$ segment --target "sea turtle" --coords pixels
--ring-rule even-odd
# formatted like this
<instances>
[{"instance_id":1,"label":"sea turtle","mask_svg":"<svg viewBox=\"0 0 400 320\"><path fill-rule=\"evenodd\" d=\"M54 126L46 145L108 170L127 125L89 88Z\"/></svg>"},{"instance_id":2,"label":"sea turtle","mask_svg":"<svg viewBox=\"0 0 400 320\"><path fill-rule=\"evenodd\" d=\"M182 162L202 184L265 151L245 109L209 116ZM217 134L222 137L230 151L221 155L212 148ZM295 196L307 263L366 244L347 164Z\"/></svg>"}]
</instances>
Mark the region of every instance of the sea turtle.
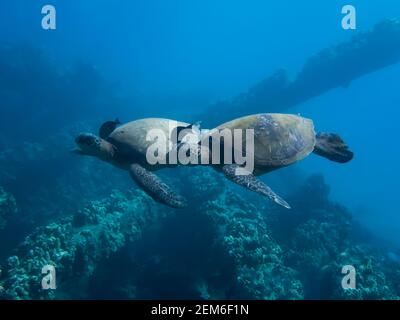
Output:
<instances>
[{"instance_id":1,"label":"sea turtle","mask_svg":"<svg viewBox=\"0 0 400 320\"><path fill-rule=\"evenodd\" d=\"M244 130L249 129L253 129L254 143L254 149L252 155L254 159L254 171L243 174L243 168L233 161L230 165L223 161L217 168L221 170L228 179L253 191L268 197L277 203L287 208L290 208L289 204L275 193L263 182L257 179L256 176L290 165L308 156L311 152L324 157L332 161L343 163L350 161L353 157L353 152L351 152L343 141L337 134L329 133L315 133L314 128L313 121L297 115L287 114L280 114L264 113L247 116L230 121L219 126L209 132L208 137L204 136L205 139L209 139L216 133L221 137L222 130L227 129L231 131L238 129ZM233 134L231 140L222 141L220 145L221 150L221 154L227 143L229 143L227 150L234 150L237 145L241 146L241 153L245 151L246 141L246 136L243 132L238 139L242 139L242 143L238 144ZM238 167L242 170L238 175Z\"/></svg>"},{"instance_id":2,"label":"sea turtle","mask_svg":"<svg viewBox=\"0 0 400 320\"><path fill-rule=\"evenodd\" d=\"M199 158L203 155L205 141L214 139L216 134L220 134L225 129L230 131L252 129L254 138L254 150L250 151L254 160L254 172L244 172L246 167L235 161L228 163L225 158L216 163L211 161L207 163L216 169L222 171L228 179L250 190L268 197L277 203L289 209L289 204L275 193L263 182L257 179L256 176L287 166L306 157L312 152L336 162L344 163L350 161L353 155L338 135L327 133L316 134L311 120L299 116L287 114L258 114L244 117L227 122L208 132L200 134L199 139L178 139L175 144L168 142L168 146L164 151L167 155L174 147L185 148L190 144L190 151L195 146L198 152ZM161 130L167 138L171 137L171 132L179 133L184 129L196 131L198 136L198 124L190 124L167 119L151 118L132 121L113 130L105 140L90 133L83 133L77 136L75 140L78 147L74 152L84 155L95 156L120 168L128 170L133 180L149 195L157 201L172 207L183 207L186 203L185 199L175 193L152 172L167 166L174 166L178 164L149 164L146 153L153 142L146 139L149 130L154 129ZM234 134L231 140L220 140L217 145L222 151L229 150L233 153L240 144L241 152L246 151L246 135L241 134L242 142L238 145ZM210 156L213 152L213 143L206 143Z\"/></svg>"},{"instance_id":3,"label":"sea turtle","mask_svg":"<svg viewBox=\"0 0 400 320\"><path fill-rule=\"evenodd\" d=\"M172 207L184 207L186 203L185 199L173 191L152 172L166 166L173 166L169 164L158 164L150 165L146 158L146 151L154 142L146 138L148 133L153 129L161 130L168 139L174 129L178 133L184 128L192 129L193 125L168 119L156 118L147 118L129 122L116 128L119 121L107 121L101 126L100 133L103 137L102 138L90 133L82 133L77 136L75 140L77 147L73 152L79 154L93 156L110 163L124 170L128 170L133 180L149 195L157 201ZM173 148L173 144L166 140L166 147L164 151L167 153ZM112 132L106 132L113 128ZM162 149L158 152L163 152Z\"/></svg>"}]
</instances>

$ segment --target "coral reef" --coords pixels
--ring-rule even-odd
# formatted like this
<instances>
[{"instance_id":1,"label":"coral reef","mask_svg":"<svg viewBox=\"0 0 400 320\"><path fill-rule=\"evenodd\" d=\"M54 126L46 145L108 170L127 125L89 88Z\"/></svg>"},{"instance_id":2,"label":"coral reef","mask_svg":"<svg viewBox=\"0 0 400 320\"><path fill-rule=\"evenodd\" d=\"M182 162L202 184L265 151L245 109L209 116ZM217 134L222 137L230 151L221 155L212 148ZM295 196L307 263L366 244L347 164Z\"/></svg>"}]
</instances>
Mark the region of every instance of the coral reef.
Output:
<instances>
[{"instance_id":1,"label":"coral reef","mask_svg":"<svg viewBox=\"0 0 400 320\"><path fill-rule=\"evenodd\" d=\"M277 240L285 254L284 263L295 269L304 287L304 297L310 299L399 299L399 293L396 283L395 267L386 258L384 252L380 251L368 244L361 243L352 236L355 231L355 227L350 214L344 207L329 200L329 189L321 175L314 175L307 179L303 187L289 199L293 206L293 211L290 215L279 209L275 213L275 217L268 218L274 238ZM342 267L348 265L354 266L356 273L356 289L342 289L341 282L343 278ZM312 198L305 197L312 194Z\"/></svg>"},{"instance_id":2,"label":"coral reef","mask_svg":"<svg viewBox=\"0 0 400 320\"><path fill-rule=\"evenodd\" d=\"M340 253L339 257L335 261L330 263L326 268L337 271L346 265L353 265L356 271L356 288L343 290L336 287L330 298L337 299L354 299L365 300L388 299L400 300L400 293L398 285L398 271L399 265L391 264L385 257L383 253L362 245L354 245ZM329 278L329 273L325 272L325 278L328 278L330 282L340 282L343 277L333 277Z\"/></svg>"},{"instance_id":3,"label":"coral reef","mask_svg":"<svg viewBox=\"0 0 400 320\"><path fill-rule=\"evenodd\" d=\"M238 285L237 291L231 294L230 298L275 299L301 299L303 295L301 282L297 280L295 270L284 265L283 253L279 245L270 237L268 227L260 211L254 205L247 203L244 199L229 191L221 194L217 199L205 204L204 212L212 218L214 222L220 229L220 240L234 261Z\"/></svg>"},{"instance_id":4,"label":"coral reef","mask_svg":"<svg viewBox=\"0 0 400 320\"><path fill-rule=\"evenodd\" d=\"M329 188L320 174L308 178L301 187L288 198L293 207L291 213L260 198L251 202L246 201L247 194L239 195L234 187L208 168L194 168L190 176L184 168L168 179L186 180L185 189L190 196L192 207L178 211L156 204L141 191L121 192L114 190L112 195L101 200L93 200L73 215L38 228L28 236L3 265L0 281L0 296L5 299L109 298L149 298L252 299L399 299L400 289L398 285L398 261L383 250L379 250L353 237L355 227L350 214L345 208L329 199ZM49 264L55 266L57 274L57 290L41 290L42 267ZM341 271L346 264L356 268L356 289L342 289L341 282L344 276ZM106 285L109 296L101 290Z\"/></svg>"},{"instance_id":5,"label":"coral reef","mask_svg":"<svg viewBox=\"0 0 400 320\"><path fill-rule=\"evenodd\" d=\"M17 211L16 201L15 201L14 197L6 193L2 187L0 185L0 231L4 228L6 224L8 219L16 213Z\"/></svg>"},{"instance_id":6,"label":"coral reef","mask_svg":"<svg viewBox=\"0 0 400 320\"><path fill-rule=\"evenodd\" d=\"M126 196L116 192L103 201L93 201L73 216L37 229L16 249L15 255L8 258L4 266L0 283L3 298L12 299L49 299L71 297L69 298L85 297L85 285L88 278L93 272L100 261L121 248L126 242L134 240L140 236L143 227L149 225L164 215L154 206L151 200L138 191L130 193ZM56 268L57 276L57 286L63 289L59 291L42 290L41 285L42 276L41 271L45 265L51 265ZM58 297L57 292L61 292Z\"/></svg>"}]
</instances>

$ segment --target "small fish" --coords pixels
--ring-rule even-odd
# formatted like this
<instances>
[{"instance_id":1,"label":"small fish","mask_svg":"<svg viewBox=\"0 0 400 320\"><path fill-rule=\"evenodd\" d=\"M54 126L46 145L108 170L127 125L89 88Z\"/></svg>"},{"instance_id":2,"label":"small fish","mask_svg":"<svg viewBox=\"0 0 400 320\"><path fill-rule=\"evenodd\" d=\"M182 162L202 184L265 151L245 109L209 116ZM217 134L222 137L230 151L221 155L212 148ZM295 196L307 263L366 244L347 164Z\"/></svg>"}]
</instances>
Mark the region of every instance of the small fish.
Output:
<instances>
[{"instance_id":1,"label":"small fish","mask_svg":"<svg viewBox=\"0 0 400 320\"><path fill-rule=\"evenodd\" d=\"M190 152L194 152L194 148L198 148L201 139L201 135L200 128L201 121L199 121L186 126L177 126L175 129L176 132L172 135L173 138L175 134L177 140L175 145L172 147L175 148L177 152L178 151L179 151L181 147L185 145L191 147L187 150L186 154L189 158ZM184 134L181 138L180 135L183 131Z\"/></svg>"},{"instance_id":2,"label":"small fish","mask_svg":"<svg viewBox=\"0 0 400 320\"><path fill-rule=\"evenodd\" d=\"M108 121L102 124L102 125L99 130L99 136L103 139L105 139L114 131L118 124L122 124L121 123L118 118L113 121Z\"/></svg>"},{"instance_id":3,"label":"small fish","mask_svg":"<svg viewBox=\"0 0 400 320\"><path fill-rule=\"evenodd\" d=\"M180 143L183 141L186 135L182 137L180 137L182 139L179 139L179 138L180 133L184 130L188 130L186 132L188 135L189 131L190 131L195 134L199 135L201 121L199 121L186 126L180 126L176 127L176 136L178 140L177 142Z\"/></svg>"}]
</instances>

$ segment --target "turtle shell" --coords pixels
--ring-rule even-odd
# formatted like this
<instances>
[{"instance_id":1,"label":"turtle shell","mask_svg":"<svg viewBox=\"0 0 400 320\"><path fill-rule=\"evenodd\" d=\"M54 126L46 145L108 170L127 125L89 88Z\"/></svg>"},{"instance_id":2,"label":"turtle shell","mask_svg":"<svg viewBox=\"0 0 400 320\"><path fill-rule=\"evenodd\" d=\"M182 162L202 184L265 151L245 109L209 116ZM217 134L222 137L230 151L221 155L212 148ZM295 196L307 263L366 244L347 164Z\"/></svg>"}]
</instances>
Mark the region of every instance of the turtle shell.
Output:
<instances>
[{"instance_id":1,"label":"turtle shell","mask_svg":"<svg viewBox=\"0 0 400 320\"><path fill-rule=\"evenodd\" d=\"M132 162L134 161L143 162L145 159L148 147L155 143L154 139L148 141L147 136L150 131L154 129L159 130L164 133L168 140L166 144L165 154L159 154L159 156L165 156L171 149L173 145L169 140L172 131L178 126L187 126L190 124L173 120L160 118L148 118L144 119L141 119L129 122L115 129L109 136L107 140L117 148L119 155Z\"/></svg>"},{"instance_id":2,"label":"turtle shell","mask_svg":"<svg viewBox=\"0 0 400 320\"><path fill-rule=\"evenodd\" d=\"M312 120L295 115L287 114L271 114L265 113L263 114L252 115L236 119L221 125L216 128L220 133L222 129L253 129L254 141L254 160L255 168L259 173L263 173L285 166L289 165L306 157L313 151L316 141L314 127ZM242 139L242 152L245 153L246 134L243 131L239 137ZM232 141L234 146L238 146L235 142L235 136L233 135Z\"/></svg>"}]
</instances>

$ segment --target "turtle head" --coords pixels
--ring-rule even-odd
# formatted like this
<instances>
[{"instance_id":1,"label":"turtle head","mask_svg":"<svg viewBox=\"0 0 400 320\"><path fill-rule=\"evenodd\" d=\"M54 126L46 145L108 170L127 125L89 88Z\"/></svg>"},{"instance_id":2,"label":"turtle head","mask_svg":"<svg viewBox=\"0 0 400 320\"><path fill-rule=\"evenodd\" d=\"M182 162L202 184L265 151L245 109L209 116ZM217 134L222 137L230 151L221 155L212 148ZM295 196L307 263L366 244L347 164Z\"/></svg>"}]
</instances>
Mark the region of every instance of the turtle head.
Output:
<instances>
[{"instance_id":1,"label":"turtle head","mask_svg":"<svg viewBox=\"0 0 400 320\"><path fill-rule=\"evenodd\" d=\"M78 154L84 155L93 156L106 160L114 157L115 152L115 148L112 144L101 138L93 134L89 133L81 133L75 138L75 142L78 147L72 151Z\"/></svg>"}]
</instances>

